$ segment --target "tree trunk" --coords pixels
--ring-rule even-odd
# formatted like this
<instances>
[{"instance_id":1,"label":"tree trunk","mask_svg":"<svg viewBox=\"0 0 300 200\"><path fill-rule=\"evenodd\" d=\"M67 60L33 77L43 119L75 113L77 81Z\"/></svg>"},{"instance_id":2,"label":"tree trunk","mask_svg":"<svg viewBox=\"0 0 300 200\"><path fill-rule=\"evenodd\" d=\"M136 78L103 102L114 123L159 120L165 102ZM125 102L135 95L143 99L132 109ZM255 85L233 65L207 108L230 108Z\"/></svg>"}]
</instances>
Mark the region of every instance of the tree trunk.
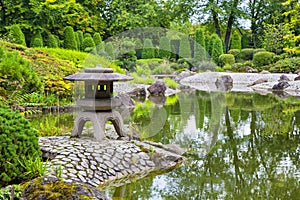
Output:
<instances>
[{"instance_id":1,"label":"tree trunk","mask_svg":"<svg viewBox=\"0 0 300 200\"><path fill-rule=\"evenodd\" d=\"M236 9L239 2L239 0L234 0L228 20L226 33L225 38L225 52L227 53L229 49L229 45L231 32L232 28L235 18L235 9Z\"/></svg>"},{"instance_id":2,"label":"tree trunk","mask_svg":"<svg viewBox=\"0 0 300 200\"><path fill-rule=\"evenodd\" d=\"M221 39L221 29L219 23L218 13L213 9L211 9L212 14L215 27L216 31L216 33ZM211 4L214 4L213 0L209 0L210 5ZM216 5L218 2L217 0L217 2Z\"/></svg>"}]
</instances>

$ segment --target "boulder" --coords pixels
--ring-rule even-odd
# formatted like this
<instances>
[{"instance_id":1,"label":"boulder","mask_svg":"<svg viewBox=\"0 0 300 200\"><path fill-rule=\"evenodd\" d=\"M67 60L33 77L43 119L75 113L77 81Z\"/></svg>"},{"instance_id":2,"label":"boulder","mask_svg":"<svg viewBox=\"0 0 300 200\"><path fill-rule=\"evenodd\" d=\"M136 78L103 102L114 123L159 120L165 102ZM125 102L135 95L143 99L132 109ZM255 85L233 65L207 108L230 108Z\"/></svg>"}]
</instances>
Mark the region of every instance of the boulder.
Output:
<instances>
[{"instance_id":1,"label":"boulder","mask_svg":"<svg viewBox=\"0 0 300 200\"><path fill-rule=\"evenodd\" d=\"M134 107L134 103L131 98L128 94L119 94L115 97L121 99L121 106L130 107Z\"/></svg>"},{"instance_id":2,"label":"boulder","mask_svg":"<svg viewBox=\"0 0 300 200\"><path fill-rule=\"evenodd\" d=\"M164 95L167 88L164 82L160 81L157 81L146 89L149 91L150 95Z\"/></svg>"},{"instance_id":3,"label":"boulder","mask_svg":"<svg viewBox=\"0 0 300 200\"><path fill-rule=\"evenodd\" d=\"M295 76L294 81L299 81L300 79L300 75L296 77Z\"/></svg>"},{"instance_id":4,"label":"boulder","mask_svg":"<svg viewBox=\"0 0 300 200\"><path fill-rule=\"evenodd\" d=\"M145 96L146 96L146 92L145 88L136 88L131 91L127 93L130 97Z\"/></svg>"},{"instance_id":5,"label":"boulder","mask_svg":"<svg viewBox=\"0 0 300 200\"><path fill-rule=\"evenodd\" d=\"M21 195L22 199L25 200L39 199L40 200L54 199L58 200L73 199L82 200L86 199L105 200L109 199L99 190L91 186L86 185L77 183L68 183L59 178L55 176L43 176L45 177L40 177L30 181L23 191Z\"/></svg>"},{"instance_id":6,"label":"boulder","mask_svg":"<svg viewBox=\"0 0 300 200\"><path fill-rule=\"evenodd\" d=\"M215 83L216 86L218 90L225 91L230 91L232 89L233 85L233 80L231 76L227 75L223 75L223 76L218 77Z\"/></svg>"},{"instance_id":7,"label":"boulder","mask_svg":"<svg viewBox=\"0 0 300 200\"><path fill-rule=\"evenodd\" d=\"M259 73L262 74L270 74L270 72L265 70L263 70Z\"/></svg>"},{"instance_id":8,"label":"boulder","mask_svg":"<svg viewBox=\"0 0 300 200\"><path fill-rule=\"evenodd\" d=\"M249 66L246 66L246 69L245 69L247 73L258 73L258 70L253 68Z\"/></svg>"},{"instance_id":9,"label":"boulder","mask_svg":"<svg viewBox=\"0 0 300 200\"><path fill-rule=\"evenodd\" d=\"M250 84L247 86L252 86L266 82L268 82L268 80L264 78L261 78L255 81L251 84Z\"/></svg>"},{"instance_id":10,"label":"boulder","mask_svg":"<svg viewBox=\"0 0 300 200\"><path fill-rule=\"evenodd\" d=\"M183 79L184 78L191 76L195 74L196 73L188 70L184 70L186 71L183 71L176 76L175 79L177 81L179 81Z\"/></svg>"},{"instance_id":11,"label":"boulder","mask_svg":"<svg viewBox=\"0 0 300 200\"><path fill-rule=\"evenodd\" d=\"M272 90L283 90L290 86L290 84L288 82L284 81L283 82L279 82L279 83L274 85L272 88Z\"/></svg>"},{"instance_id":12,"label":"boulder","mask_svg":"<svg viewBox=\"0 0 300 200\"><path fill-rule=\"evenodd\" d=\"M287 77L287 76L283 74L284 75L281 75L279 80L277 81L282 82L286 82L291 80Z\"/></svg>"}]
</instances>

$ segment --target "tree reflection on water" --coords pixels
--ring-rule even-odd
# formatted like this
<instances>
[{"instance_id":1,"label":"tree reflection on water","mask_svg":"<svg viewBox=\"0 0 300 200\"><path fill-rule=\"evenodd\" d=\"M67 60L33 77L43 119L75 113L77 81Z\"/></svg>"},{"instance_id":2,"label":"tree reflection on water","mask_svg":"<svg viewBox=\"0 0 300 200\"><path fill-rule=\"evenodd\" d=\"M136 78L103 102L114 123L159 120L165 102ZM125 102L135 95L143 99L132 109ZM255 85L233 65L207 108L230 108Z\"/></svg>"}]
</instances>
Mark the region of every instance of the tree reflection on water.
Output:
<instances>
[{"instance_id":1,"label":"tree reflection on water","mask_svg":"<svg viewBox=\"0 0 300 200\"><path fill-rule=\"evenodd\" d=\"M300 155L300 139L299 135L300 117L300 100L294 96L283 100L272 95L262 95L250 93L210 93L199 91L178 94L178 100L175 104L163 106L167 114L167 118L161 130L155 135L148 139L166 144L175 144L187 150L186 156L187 160L182 166L166 174L148 177L109 191L110 195L115 198L128 199L297 199L300 195L300 165L299 161Z\"/></svg>"}]
</instances>

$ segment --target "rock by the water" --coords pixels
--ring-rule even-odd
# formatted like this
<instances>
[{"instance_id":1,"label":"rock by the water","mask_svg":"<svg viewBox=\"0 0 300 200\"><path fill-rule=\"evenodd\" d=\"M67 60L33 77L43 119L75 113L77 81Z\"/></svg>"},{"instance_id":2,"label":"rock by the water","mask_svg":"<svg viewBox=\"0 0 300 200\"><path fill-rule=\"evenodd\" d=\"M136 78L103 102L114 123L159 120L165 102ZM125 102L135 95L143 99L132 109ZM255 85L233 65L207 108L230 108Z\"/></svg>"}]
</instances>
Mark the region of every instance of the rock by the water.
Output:
<instances>
[{"instance_id":1,"label":"rock by the water","mask_svg":"<svg viewBox=\"0 0 300 200\"><path fill-rule=\"evenodd\" d=\"M52 199L59 200L73 199L82 200L88 199L103 200L108 200L108 198L101 192L97 189L89 185L80 184L72 183L68 183L62 180L55 176L43 176L45 177L40 177L33 180L28 183L21 195L23 200L35 200L33 199L44 200Z\"/></svg>"},{"instance_id":2,"label":"rock by the water","mask_svg":"<svg viewBox=\"0 0 300 200\"><path fill-rule=\"evenodd\" d=\"M133 107L134 105L134 103L131 98L128 94L119 94L115 97L121 99L121 105L127 107Z\"/></svg>"},{"instance_id":3,"label":"rock by the water","mask_svg":"<svg viewBox=\"0 0 300 200\"><path fill-rule=\"evenodd\" d=\"M258 70L253 68L249 66L246 67L246 72L249 73L258 73Z\"/></svg>"},{"instance_id":4,"label":"rock by the water","mask_svg":"<svg viewBox=\"0 0 300 200\"><path fill-rule=\"evenodd\" d=\"M299 81L300 79L300 75L296 77L295 76L294 81Z\"/></svg>"},{"instance_id":5,"label":"rock by the water","mask_svg":"<svg viewBox=\"0 0 300 200\"><path fill-rule=\"evenodd\" d=\"M146 92L145 88L136 88L134 89L126 94L128 94L128 95L132 97L141 96L146 96Z\"/></svg>"},{"instance_id":6,"label":"rock by the water","mask_svg":"<svg viewBox=\"0 0 300 200\"><path fill-rule=\"evenodd\" d=\"M175 78L176 81L179 81L183 79L184 78L191 76L195 74L196 73L188 70L186 70L178 74Z\"/></svg>"},{"instance_id":7,"label":"rock by the water","mask_svg":"<svg viewBox=\"0 0 300 200\"><path fill-rule=\"evenodd\" d=\"M284 82L279 82L279 83L274 85L272 88L274 90L283 90L290 86L291 85L287 82L283 81Z\"/></svg>"},{"instance_id":8,"label":"rock by the water","mask_svg":"<svg viewBox=\"0 0 300 200\"><path fill-rule=\"evenodd\" d=\"M255 81L251 84L250 84L247 86L252 86L266 82L268 82L268 80L264 78L261 78Z\"/></svg>"},{"instance_id":9,"label":"rock by the water","mask_svg":"<svg viewBox=\"0 0 300 200\"><path fill-rule=\"evenodd\" d=\"M164 95L166 90L167 90L167 88L164 82L162 81L157 81L149 87L147 89L151 95Z\"/></svg>"},{"instance_id":10,"label":"rock by the water","mask_svg":"<svg viewBox=\"0 0 300 200\"><path fill-rule=\"evenodd\" d=\"M217 88L218 89L222 91L230 91L232 89L233 85L233 80L231 76L227 75L223 75L223 76L218 77L215 83L215 84Z\"/></svg>"},{"instance_id":11,"label":"rock by the water","mask_svg":"<svg viewBox=\"0 0 300 200\"><path fill-rule=\"evenodd\" d=\"M262 74L271 74L269 71L263 70L259 73Z\"/></svg>"},{"instance_id":12,"label":"rock by the water","mask_svg":"<svg viewBox=\"0 0 300 200\"><path fill-rule=\"evenodd\" d=\"M279 82L290 81L290 80L287 76L283 74L282 76L281 74L279 81L278 79Z\"/></svg>"}]
</instances>

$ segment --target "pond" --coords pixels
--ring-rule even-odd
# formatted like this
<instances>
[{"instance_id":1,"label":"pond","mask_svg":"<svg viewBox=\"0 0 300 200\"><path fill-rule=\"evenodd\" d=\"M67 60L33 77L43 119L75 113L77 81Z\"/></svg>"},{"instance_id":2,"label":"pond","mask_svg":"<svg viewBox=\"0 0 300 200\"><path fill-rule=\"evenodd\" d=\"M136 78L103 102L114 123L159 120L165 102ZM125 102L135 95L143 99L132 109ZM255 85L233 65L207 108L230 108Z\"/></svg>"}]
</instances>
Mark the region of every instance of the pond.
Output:
<instances>
[{"instance_id":1,"label":"pond","mask_svg":"<svg viewBox=\"0 0 300 200\"><path fill-rule=\"evenodd\" d=\"M165 105L156 105L148 101L144 103L138 103L135 110L125 122L135 127L137 131L141 133L143 138L152 141L176 145L186 150L185 155L187 159L179 168L164 174L150 176L117 188L111 188L106 191L107 196L117 199L247 199L297 199L300 195L300 99L296 97L288 97L284 99L271 94L263 95L252 93L230 93L194 91L192 92L182 92L172 97L168 98ZM56 117L46 118L39 117L30 119L39 130L44 122L55 123L59 130L71 130L74 117L73 114L64 114Z\"/></svg>"}]
</instances>

